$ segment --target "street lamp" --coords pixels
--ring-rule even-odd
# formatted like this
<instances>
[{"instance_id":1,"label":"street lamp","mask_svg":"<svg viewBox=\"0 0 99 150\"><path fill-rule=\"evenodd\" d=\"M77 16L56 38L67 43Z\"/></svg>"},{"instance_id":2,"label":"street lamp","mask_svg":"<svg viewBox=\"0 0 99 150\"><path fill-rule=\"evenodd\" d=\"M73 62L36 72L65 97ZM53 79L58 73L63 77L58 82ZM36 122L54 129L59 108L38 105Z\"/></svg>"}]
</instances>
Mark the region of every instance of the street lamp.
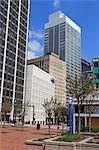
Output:
<instances>
[{"instance_id":1,"label":"street lamp","mask_svg":"<svg viewBox=\"0 0 99 150\"><path fill-rule=\"evenodd\" d=\"M35 113L34 115L34 106L35 105L31 106L33 109L33 124L35 119L34 117Z\"/></svg>"}]
</instances>

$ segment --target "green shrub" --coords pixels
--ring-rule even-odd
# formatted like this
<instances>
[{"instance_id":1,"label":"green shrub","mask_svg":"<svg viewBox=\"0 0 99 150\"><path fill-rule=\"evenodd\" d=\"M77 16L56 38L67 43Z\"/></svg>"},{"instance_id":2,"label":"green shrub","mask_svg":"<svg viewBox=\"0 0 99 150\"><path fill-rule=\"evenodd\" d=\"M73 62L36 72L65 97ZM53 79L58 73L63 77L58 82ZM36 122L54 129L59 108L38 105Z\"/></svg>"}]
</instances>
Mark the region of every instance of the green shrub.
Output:
<instances>
[{"instance_id":1,"label":"green shrub","mask_svg":"<svg viewBox=\"0 0 99 150\"><path fill-rule=\"evenodd\" d=\"M94 141L93 140L89 140L89 141L86 142L88 143L94 143Z\"/></svg>"},{"instance_id":2,"label":"green shrub","mask_svg":"<svg viewBox=\"0 0 99 150\"><path fill-rule=\"evenodd\" d=\"M81 132L88 132L89 131L89 127L87 126L82 126L81 128Z\"/></svg>"},{"instance_id":3,"label":"green shrub","mask_svg":"<svg viewBox=\"0 0 99 150\"><path fill-rule=\"evenodd\" d=\"M59 140L60 141L71 142L76 141L80 139L80 138L81 137L76 134L72 134L72 136L68 133L65 134L67 135L63 135Z\"/></svg>"},{"instance_id":4,"label":"green shrub","mask_svg":"<svg viewBox=\"0 0 99 150\"><path fill-rule=\"evenodd\" d=\"M88 143L92 143L99 144L99 142L93 141L94 140L90 140L86 142Z\"/></svg>"},{"instance_id":5,"label":"green shrub","mask_svg":"<svg viewBox=\"0 0 99 150\"><path fill-rule=\"evenodd\" d=\"M99 132L99 128L92 128L91 131L96 133Z\"/></svg>"}]
</instances>

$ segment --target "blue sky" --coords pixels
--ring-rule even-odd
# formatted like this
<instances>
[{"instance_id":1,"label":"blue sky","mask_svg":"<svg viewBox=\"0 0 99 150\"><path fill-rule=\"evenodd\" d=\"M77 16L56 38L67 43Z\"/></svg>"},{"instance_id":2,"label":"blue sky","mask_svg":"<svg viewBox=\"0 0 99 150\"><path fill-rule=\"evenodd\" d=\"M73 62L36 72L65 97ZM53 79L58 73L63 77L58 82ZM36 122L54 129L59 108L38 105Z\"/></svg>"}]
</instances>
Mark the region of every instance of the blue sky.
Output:
<instances>
[{"instance_id":1,"label":"blue sky","mask_svg":"<svg viewBox=\"0 0 99 150\"><path fill-rule=\"evenodd\" d=\"M99 0L31 0L30 13L30 22L29 33L28 54L28 58L32 58L37 57L43 55L44 44L43 43L44 39L43 34L43 29L44 25L48 20L48 15L56 11L60 10L66 15L69 17L76 23L80 26L82 30L82 34L81 36L82 40L81 45L82 50L81 57L91 62L92 58L95 57L99 57Z\"/></svg>"}]
</instances>

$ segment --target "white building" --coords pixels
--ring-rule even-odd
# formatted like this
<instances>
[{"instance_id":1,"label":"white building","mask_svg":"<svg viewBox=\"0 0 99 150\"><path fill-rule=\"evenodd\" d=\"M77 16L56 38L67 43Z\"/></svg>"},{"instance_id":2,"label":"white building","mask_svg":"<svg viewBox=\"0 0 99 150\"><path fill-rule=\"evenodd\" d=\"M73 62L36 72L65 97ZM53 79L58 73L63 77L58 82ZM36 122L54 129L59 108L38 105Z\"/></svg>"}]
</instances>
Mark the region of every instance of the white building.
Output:
<instances>
[{"instance_id":1,"label":"white building","mask_svg":"<svg viewBox=\"0 0 99 150\"><path fill-rule=\"evenodd\" d=\"M66 63L66 93L67 101L69 98L69 81L70 77L72 79L76 76L78 79L81 73L81 28L69 18L66 16L60 11L54 13L49 15L49 18L48 23L45 24L44 29L44 54L46 54L50 52L53 52L59 55L60 57L60 59L64 60Z\"/></svg>"},{"instance_id":2,"label":"white building","mask_svg":"<svg viewBox=\"0 0 99 150\"><path fill-rule=\"evenodd\" d=\"M32 123L34 117L35 119L35 123L39 123L38 122L42 124L46 124L46 115L44 107L42 105L46 99L50 100L52 96L53 98L55 94L55 84L52 79L54 79L53 76L52 76L41 69L37 67L34 65L28 65L27 68L26 85L26 90L25 101L30 103L28 104L32 106L33 107L27 107L26 111L25 122L31 121L29 122Z\"/></svg>"}]
</instances>

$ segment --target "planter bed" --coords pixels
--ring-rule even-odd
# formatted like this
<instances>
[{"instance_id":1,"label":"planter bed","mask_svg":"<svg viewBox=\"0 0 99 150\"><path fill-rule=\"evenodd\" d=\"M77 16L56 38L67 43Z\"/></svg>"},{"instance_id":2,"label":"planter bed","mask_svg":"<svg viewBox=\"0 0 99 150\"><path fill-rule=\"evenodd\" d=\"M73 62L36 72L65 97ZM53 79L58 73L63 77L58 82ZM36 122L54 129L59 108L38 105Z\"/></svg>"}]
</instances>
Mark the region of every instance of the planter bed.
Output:
<instances>
[{"instance_id":1,"label":"planter bed","mask_svg":"<svg viewBox=\"0 0 99 150\"><path fill-rule=\"evenodd\" d=\"M25 140L25 142L24 143L28 145L35 145L42 146L43 145L43 141L38 141L38 138L33 139Z\"/></svg>"},{"instance_id":2,"label":"planter bed","mask_svg":"<svg viewBox=\"0 0 99 150\"><path fill-rule=\"evenodd\" d=\"M99 135L98 137L94 137L94 138L88 141L87 142L87 143L98 144L99 144Z\"/></svg>"},{"instance_id":3,"label":"planter bed","mask_svg":"<svg viewBox=\"0 0 99 150\"><path fill-rule=\"evenodd\" d=\"M71 137L68 133L65 135L64 135L57 139L57 141L64 142L79 142L89 137L85 135L78 136L77 134L73 134Z\"/></svg>"},{"instance_id":4,"label":"planter bed","mask_svg":"<svg viewBox=\"0 0 99 150\"><path fill-rule=\"evenodd\" d=\"M99 150L99 145L98 144L86 143L88 141L94 138L92 137L88 137L85 139L80 141L72 142L68 142L58 141L59 138L61 138L61 136L58 137L46 140L43 141L45 146L45 150L90 150L88 149L93 150Z\"/></svg>"},{"instance_id":5,"label":"planter bed","mask_svg":"<svg viewBox=\"0 0 99 150\"><path fill-rule=\"evenodd\" d=\"M35 145L42 146L43 144L43 140L46 140L50 138L50 139L58 135L53 135L49 137L39 138L35 138L27 140L26 139L24 143L28 145Z\"/></svg>"}]
</instances>

